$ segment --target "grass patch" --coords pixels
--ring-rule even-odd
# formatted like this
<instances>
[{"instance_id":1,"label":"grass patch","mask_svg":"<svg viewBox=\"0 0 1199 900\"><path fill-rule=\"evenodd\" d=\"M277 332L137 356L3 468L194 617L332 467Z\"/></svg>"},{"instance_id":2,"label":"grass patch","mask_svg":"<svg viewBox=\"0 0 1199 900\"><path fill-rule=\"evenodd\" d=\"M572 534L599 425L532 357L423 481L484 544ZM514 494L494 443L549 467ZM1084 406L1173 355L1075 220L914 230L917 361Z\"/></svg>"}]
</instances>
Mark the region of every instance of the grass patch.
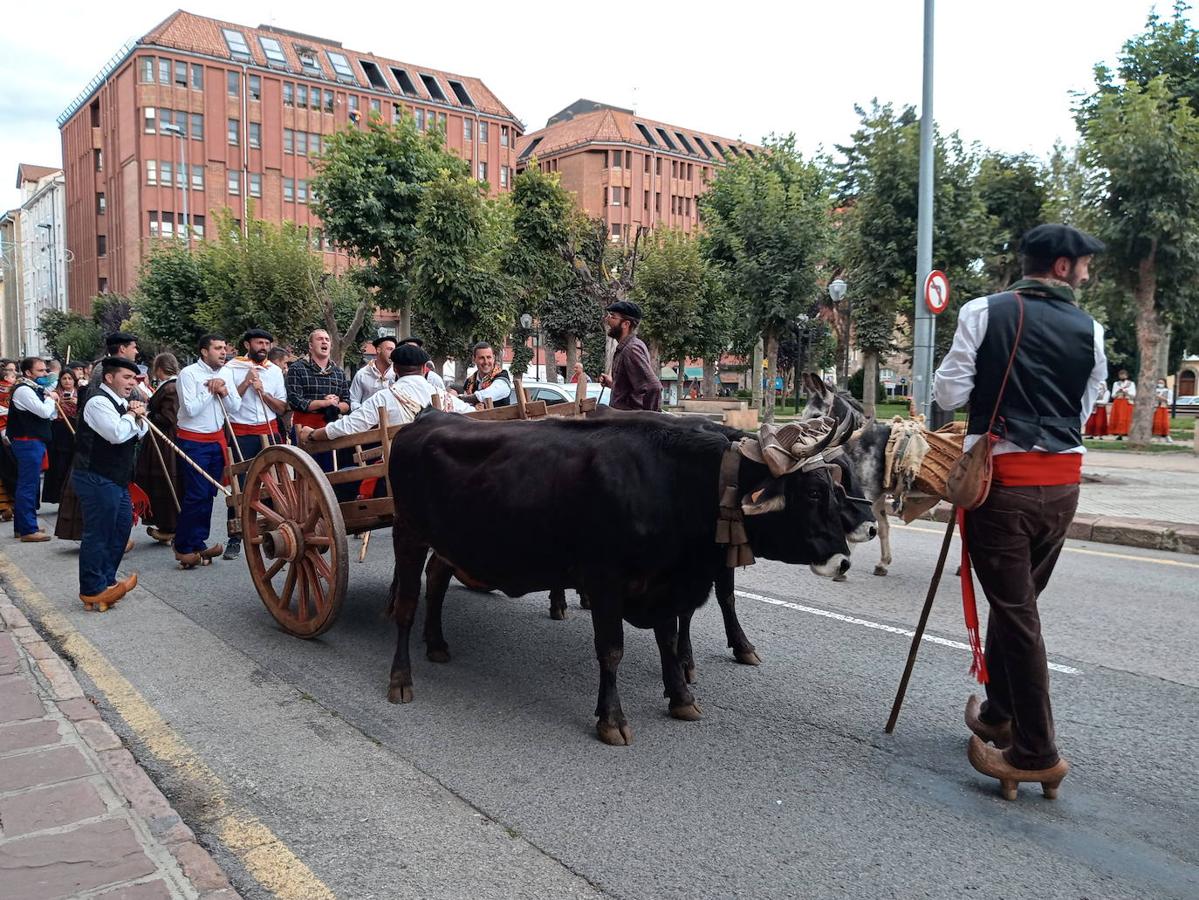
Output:
<instances>
[{"instance_id":1,"label":"grass patch","mask_svg":"<svg viewBox=\"0 0 1199 900\"><path fill-rule=\"evenodd\" d=\"M1191 442L1170 444L1155 443L1141 447L1135 447L1127 441L1084 439L1084 446L1090 450L1126 452L1173 453L1193 454Z\"/></svg>"}]
</instances>

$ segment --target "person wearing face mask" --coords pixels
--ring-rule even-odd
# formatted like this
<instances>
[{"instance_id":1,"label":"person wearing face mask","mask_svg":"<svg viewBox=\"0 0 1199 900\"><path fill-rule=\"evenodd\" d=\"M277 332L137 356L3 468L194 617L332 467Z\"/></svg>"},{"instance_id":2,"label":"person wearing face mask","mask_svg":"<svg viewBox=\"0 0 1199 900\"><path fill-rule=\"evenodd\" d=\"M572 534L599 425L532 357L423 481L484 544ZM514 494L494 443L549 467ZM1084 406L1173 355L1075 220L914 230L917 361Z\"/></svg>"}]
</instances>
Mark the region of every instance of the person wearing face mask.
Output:
<instances>
[{"instance_id":1,"label":"person wearing face mask","mask_svg":"<svg viewBox=\"0 0 1199 900\"><path fill-rule=\"evenodd\" d=\"M1158 379L1155 389L1154 400L1155 404L1152 428L1152 436L1165 438L1166 443L1173 443L1170 433L1170 416L1169 412L1170 392L1165 379Z\"/></svg>"},{"instance_id":2,"label":"person wearing face mask","mask_svg":"<svg viewBox=\"0 0 1199 900\"><path fill-rule=\"evenodd\" d=\"M51 540L52 536L40 529L37 517L42 472L47 462L47 449L51 442L51 423L58 415L55 400L48 390L50 379L47 373L45 360L37 357L28 357L21 362L22 377L14 387L10 404L7 434L12 446L18 468L14 523L15 535L23 542L42 542Z\"/></svg>"}]
</instances>

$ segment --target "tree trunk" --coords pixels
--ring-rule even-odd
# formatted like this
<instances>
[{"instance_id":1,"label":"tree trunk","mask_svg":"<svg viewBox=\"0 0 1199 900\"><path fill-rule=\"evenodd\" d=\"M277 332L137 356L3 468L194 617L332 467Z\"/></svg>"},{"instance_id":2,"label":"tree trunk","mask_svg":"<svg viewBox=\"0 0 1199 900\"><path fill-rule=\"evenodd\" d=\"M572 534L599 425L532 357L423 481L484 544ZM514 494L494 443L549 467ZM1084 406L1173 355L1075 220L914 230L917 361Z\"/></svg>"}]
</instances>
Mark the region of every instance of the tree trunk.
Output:
<instances>
[{"instance_id":1,"label":"tree trunk","mask_svg":"<svg viewBox=\"0 0 1199 900\"><path fill-rule=\"evenodd\" d=\"M400 340L411 335L411 303L406 301L400 305L399 312L398 333Z\"/></svg>"},{"instance_id":2,"label":"tree trunk","mask_svg":"<svg viewBox=\"0 0 1199 900\"><path fill-rule=\"evenodd\" d=\"M767 366L766 371L765 400L763 418L765 422L773 423L775 415L775 384L777 365L778 343L773 333L767 332L764 336L764 343Z\"/></svg>"},{"instance_id":3,"label":"tree trunk","mask_svg":"<svg viewBox=\"0 0 1199 900\"><path fill-rule=\"evenodd\" d=\"M661 368L661 350L657 343L653 341L646 341L648 351L650 360L651 370L655 376L660 378ZM669 398L669 385L664 383L663 386L663 405L666 406Z\"/></svg>"},{"instance_id":4,"label":"tree trunk","mask_svg":"<svg viewBox=\"0 0 1199 900\"><path fill-rule=\"evenodd\" d=\"M711 398L719 396L716 384L716 363L707 359L703 359L703 370L702 393L705 398Z\"/></svg>"},{"instance_id":5,"label":"tree trunk","mask_svg":"<svg viewBox=\"0 0 1199 900\"><path fill-rule=\"evenodd\" d=\"M1152 419L1156 403L1154 390L1159 374L1158 369L1160 348L1164 331L1161 316L1156 307L1156 240L1153 240L1148 256L1142 259L1138 267L1138 281L1134 296L1136 334L1140 367L1137 384L1137 394L1129 436L1130 446L1146 446L1151 443Z\"/></svg>"},{"instance_id":6,"label":"tree trunk","mask_svg":"<svg viewBox=\"0 0 1199 900\"><path fill-rule=\"evenodd\" d=\"M569 383L574 374L574 370L575 366L579 360L578 349L578 338L572 334L567 334L565 340L566 381Z\"/></svg>"},{"instance_id":7,"label":"tree trunk","mask_svg":"<svg viewBox=\"0 0 1199 900\"><path fill-rule=\"evenodd\" d=\"M443 355L434 356L431 361L434 367L434 370L439 377L444 377L444 367L447 360L447 357Z\"/></svg>"},{"instance_id":8,"label":"tree trunk","mask_svg":"<svg viewBox=\"0 0 1199 900\"><path fill-rule=\"evenodd\" d=\"M876 414L876 409L879 355L877 350L863 350L863 407L867 418L874 418Z\"/></svg>"},{"instance_id":9,"label":"tree trunk","mask_svg":"<svg viewBox=\"0 0 1199 900\"><path fill-rule=\"evenodd\" d=\"M539 350L541 357L542 372L541 380L552 383L557 381L556 375L557 371L555 363L555 349L550 339L549 333L545 331L540 332ZM536 365L538 360L534 359L534 374L537 370Z\"/></svg>"},{"instance_id":10,"label":"tree trunk","mask_svg":"<svg viewBox=\"0 0 1199 900\"><path fill-rule=\"evenodd\" d=\"M762 384L763 342L760 338L755 345L752 357L752 370L750 374L750 385L753 409L762 410L763 397Z\"/></svg>"}]
</instances>

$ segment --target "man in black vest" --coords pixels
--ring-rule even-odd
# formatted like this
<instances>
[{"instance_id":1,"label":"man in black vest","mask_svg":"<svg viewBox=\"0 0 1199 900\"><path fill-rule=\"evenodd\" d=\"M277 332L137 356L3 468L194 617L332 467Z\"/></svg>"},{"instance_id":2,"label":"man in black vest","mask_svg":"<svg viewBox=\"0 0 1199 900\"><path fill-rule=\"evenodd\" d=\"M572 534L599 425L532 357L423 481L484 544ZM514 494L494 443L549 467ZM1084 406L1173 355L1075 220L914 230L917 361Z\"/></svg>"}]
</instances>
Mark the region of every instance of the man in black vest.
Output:
<instances>
[{"instance_id":1,"label":"man in black vest","mask_svg":"<svg viewBox=\"0 0 1199 900\"><path fill-rule=\"evenodd\" d=\"M79 415L72 483L83 511L83 533L79 556L80 599L89 610L95 607L103 611L122 597L138 583L136 573L118 582L116 575L132 526L132 510L129 487L132 480L138 443L148 430L143 402L129 399L137 389L139 370L134 362L120 357L107 357L102 361L101 380L86 401Z\"/></svg>"},{"instance_id":2,"label":"man in black vest","mask_svg":"<svg viewBox=\"0 0 1199 900\"><path fill-rule=\"evenodd\" d=\"M473 406L478 406L491 399L493 407L507 406L514 402L514 390L509 372L502 367L491 344L484 340L475 344L472 350L472 357L477 370L465 379L461 400Z\"/></svg>"},{"instance_id":3,"label":"man in black vest","mask_svg":"<svg viewBox=\"0 0 1199 900\"><path fill-rule=\"evenodd\" d=\"M13 389L10 403L7 433L17 465L16 495L14 499L14 534L23 542L48 542L52 537L40 529L37 518L42 468L51 439L51 420L57 417L56 405L48 389L50 381L45 361L37 357L29 357L21 361L22 377Z\"/></svg>"},{"instance_id":4,"label":"man in black vest","mask_svg":"<svg viewBox=\"0 0 1199 900\"><path fill-rule=\"evenodd\" d=\"M1023 277L1006 292L970 301L961 308L953 344L935 375L934 395L942 409L953 410L969 402L966 450L979 440L993 440L994 474L990 495L982 506L965 514L965 539L990 607L985 648L986 701L970 696L964 717L972 732L968 758L978 772L1000 779L1005 798L1015 799L1018 782L1041 782L1046 797L1054 797L1069 766L1057 751L1049 693L1049 677L1037 603L1052 574L1077 505L1084 448L1081 433L1107 372L1103 327L1077 305L1075 289L1087 280L1090 257L1104 248L1101 242L1066 225L1040 225L1027 232L1021 244Z\"/></svg>"}]
</instances>

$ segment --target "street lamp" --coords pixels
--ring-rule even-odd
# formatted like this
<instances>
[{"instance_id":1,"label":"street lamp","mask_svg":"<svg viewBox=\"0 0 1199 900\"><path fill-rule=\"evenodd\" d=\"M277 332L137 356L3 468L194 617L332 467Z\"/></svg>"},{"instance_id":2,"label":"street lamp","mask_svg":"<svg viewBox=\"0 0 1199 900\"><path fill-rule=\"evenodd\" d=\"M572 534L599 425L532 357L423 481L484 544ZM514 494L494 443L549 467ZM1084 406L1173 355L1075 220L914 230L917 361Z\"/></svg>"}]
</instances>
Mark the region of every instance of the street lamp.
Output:
<instances>
[{"instance_id":1,"label":"street lamp","mask_svg":"<svg viewBox=\"0 0 1199 900\"><path fill-rule=\"evenodd\" d=\"M190 175L185 158L185 151L187 147L186 135L183 127L174 123L163 123L160 127L160 132L174 135L180 139L179 168L178 176L182 194L182 206L183 218L187 247L191 249L191 225L189 212Z\"/></svg>"},{"instance_id":2,"label":"street lamp","mask_svg":"<svg viewBox=\"0 0 1199 900\"><path fill-rule=\"evenodd\" d=\"M533 365L534 379L538 381L537 368L537 357L539 348L538 331L533 331L534 352ZM520 316L520 324L525 331L532 330L534 320L531 314L526 312Z\"/></svg>"},{"instance_id":3,"label":"street lamp","mask_svg":"<svg viewBox=\"0 0 1199 900\"><path fill-rule=\"evenodd\" d=\"M842 278L838 278L828 284L829 296L835 305L846 299L846 309L845 342L842 381L842 388L848 390L852 304L852 300L848 298L848 285Z\"/></svg>"},{"instance_id":4,"label":"street lamp","mask_svg":"<svg viewBox=\"0 0 1199 900\"><path fill-rule=\"evenodd\" d=\"M807 328L810 317L805 313L801 313L797 318L795 326L797 344L793 375L795 384L795 412L798 417L800 409L800 391L801 375L805 365Z\"/></svg>"}]
</instances>

